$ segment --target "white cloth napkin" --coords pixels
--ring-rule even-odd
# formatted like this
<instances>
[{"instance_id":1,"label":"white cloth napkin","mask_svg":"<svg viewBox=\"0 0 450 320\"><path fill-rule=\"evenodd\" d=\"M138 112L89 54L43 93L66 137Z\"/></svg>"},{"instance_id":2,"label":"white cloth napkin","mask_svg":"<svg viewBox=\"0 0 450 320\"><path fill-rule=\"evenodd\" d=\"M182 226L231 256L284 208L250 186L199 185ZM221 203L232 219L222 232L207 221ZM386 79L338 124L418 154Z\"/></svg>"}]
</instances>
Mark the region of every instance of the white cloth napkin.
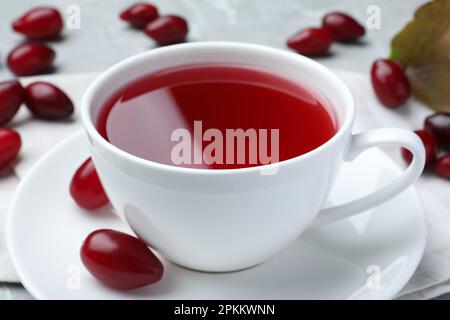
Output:
<instances>
[{"instance_id":1,"label":"white cloth napkin","mask_svg":"<svg viewBox=\"0 0 450 320\"><path fill-rule=\"evenodd\" d=\"M21 133L23 145L20 158L13 168L0 172L0 239L4 239L6 214L13 194L19 182L38 158L59 142L81 128L78 111L83 93L87 87L95 78L97 74L73 74L42 76L23 79L23 84L38 80L48 81L56 84L66 91L76 104L76 112L72 122L48 122L32 119L26 109L22 108L13 123L13 127ZM417 299L429 299L450 291L450 196L450 182L433 176L424 175L417 184L426 211L429 227L428 241L424 257L417 271L400 295L400 298ZM424 118L430 111L414 101L397 111L387 110L378 103L371 87L368 75L342 71L337 73L350 87L356 99L357 111L356 132L373 128L390 126L412 129L419 128L422 124ZM10 263L6 249L5 241L0 241L0 281L9 282L18 282L19 280ZM395 161L403 165L399 156L398 147L387 151Z\"/></svg>"},{"instance_id":2,"label":"white cloth napkin","mask_svg":"<svg viewBox=\"0 0 450 320\"><path fill-rule=\"evenodd\" d=\"M6 215L15 190L19 182L39 158L41 156L58 143L75 132L81 129L81 124L79 118L79 108L82 96L87 87L95 78L98 74L91 74L78 74L52 75L33 77L29 77L21 79L23 85L36 81L47 81L55 84L65 91L69 95L76 106L76 110L72 120L64 122L50 122L33 119L27 109L23 105L13 120L11 126L20 133L22 140L22 147L19 158L13 167L0 171L0 282L20 282L9 260L6 246L5 235ZM44 186L46 181L42 181ZM68 153L67 157L72 156Z\"/></svg>"}]
</instances>

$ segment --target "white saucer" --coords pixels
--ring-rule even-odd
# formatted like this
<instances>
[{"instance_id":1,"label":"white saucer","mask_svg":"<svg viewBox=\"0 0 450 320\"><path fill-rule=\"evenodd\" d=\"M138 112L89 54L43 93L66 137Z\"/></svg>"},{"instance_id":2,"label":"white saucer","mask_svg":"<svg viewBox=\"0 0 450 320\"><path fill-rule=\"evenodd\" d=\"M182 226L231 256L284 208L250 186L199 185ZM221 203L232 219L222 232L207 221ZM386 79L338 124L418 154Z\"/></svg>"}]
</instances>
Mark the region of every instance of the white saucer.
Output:
<instances>
[{"instance_id":1,"label":"white saucer","mask_svg":"<svg viewBox=\"0 0 450 320\"><path fill-rule=\"evenodd\" d=\"M68 188L71 177L76 169L89 154L86 139L82 132L62 142L39 161L21 183L10 211L7 228L8 248L13 262L23 284L34 297L42 299L257 299L389 299L395 297L413 274L422 256L426 239L426 227L423 210L413 187L393 200L373 210L344 221L307 232L288 248L267 262L254 268L234 273L215 274L195 272L165 262L165 274L163 280L155 285L135 290L125 291L112 290L102 285L85 270L79 258L79 249L86 235L95 229L108 228L130 232L128 228L106 208L99 213L89 213L78 208L71 199ZM330 199L334 203L340 203L372 191L399 173L400 169L381 151L372 148L351 164L345 164Z\"/></svg>"}]
</instances>

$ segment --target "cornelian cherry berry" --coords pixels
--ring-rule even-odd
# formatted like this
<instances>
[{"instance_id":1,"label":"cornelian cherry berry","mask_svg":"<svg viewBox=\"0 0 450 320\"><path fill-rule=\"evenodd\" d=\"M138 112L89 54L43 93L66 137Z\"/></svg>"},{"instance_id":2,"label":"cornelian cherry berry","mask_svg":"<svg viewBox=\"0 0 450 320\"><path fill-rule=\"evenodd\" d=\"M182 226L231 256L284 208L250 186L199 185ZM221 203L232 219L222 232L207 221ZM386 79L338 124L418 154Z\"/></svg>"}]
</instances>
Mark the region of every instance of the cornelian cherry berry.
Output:
<instances>
[{"instance_id":1,"label":"cornelian cherry berry","mask_svg":"<svg viewBox=\"0 0 450 320\"><path fill-rule=\"evenodd\" d=\"M396 62L385 59L379 59L374 62L371 69L371 80L375 93L382 104L389 108L394 108L398 107L406 102L410 96L411 92L409 81L402 67Z\"/></svg>"},{"instance_id":2,"label":"cornelian cherry berry","mask_svg":"<svg viewBox=\"0 0 450 320\"><path fill-rule=\"evenodd\" d=\"M145 28L145 33L160 45L169 45L184 42L188 33L188 25L187 21L183 18L179 16L173 15L165 15L167 16L162 16L149 23Z\"/></svg>"},{"instance_id":3,"label":"cornelian cherry berry","mask_svg":"<svg viewBox=\"0 0 450 320\"><path fill-rule=\"evenodd\" d=\"M66 118L72 115L74 108L73 104L69 97L60 89L54 85L46 82L33 82L25 88L25 100L27 108L32 112L34 116L42 119L53 120L58 120Z\"/></svg>"},{"instance_id":4,"label":"cornelian cherry berry","mask_svg":"<svg viewBox=\"0 0 450 320\"><path fill-rule=\"evenodd\" d=\"M21 139L19 134L15 131L11 129L7 128L0 128L0 170L5 168L13 162L16 159L21 147Z\"/></svg>"},{"instance_id":5,"label":"cornelian cherry berry","mask_svg":"<svg viewBox=\"0 0 450 320\"><path fill-rule=\"evenodd\" d=\"M20 82L16 80L6 81L0 82L0 125L5 124L10 121L17 112L24 100L24 90Z\"/></svg>"},{"instance_id":6,"label":"cornelian cherry berry","mask_svg":"<svg viewBox=\"0 0 450 320\"><path fill-rule=\"evenodd\" d=\"M38 7L30 10L13 22L12 26L15 31L21 33L30 39L35 40L52 40L59 37L64 25L64 23L61 15L57 9L50 7Z\"/></svg>"},{"instance_id":7,"label":"cornelian cherry berry","mask_svg":"<svg viewBox=\"0 0 450 320\"><path fill-rule=\"evenodd\" d=\"M149 3L137 3L127 8L121 13L119 18L127 22L132 26L140 29L145 27L149 23L156 19L158 16L158 12L157 7Z\"/></svg>"},{"instance_id":8,"label":"cornelian cherry berry","mask_svg":"<svg viewBox=\"0 0 450 320\"><path fill-rule=\"evenodd\" d=\"M332 35L327 29L323 28L309 28L300 31L295 34L288 39L287 44L288 47L301 54L309 56L317 56L327 54L332 43Z\"/></svg>"},{"instance_id":9,"label":"cornelian cherry berry","mask_svg":"<svg viewBox=\"0 0 450 320\"><path fill-rule=\"evenodd\" d=\"M355 19L348 15L340 12L333 12L324 16L322 22L322 26L327 29L331 32L333 36L333 40L343 42L349 42L354 41L363 36L365 33L364 27L355 20Z\"/></svg>"},{"instance_id":10,"label":"cornelian cherry berry","mask_svg":"<svg viewBox=\"0 0 450 320\"><path fill-rule=\"evenodd\" d=\"M437 159L434 165L434 171L440 176L445 178L450 179L450 153L448 153L444 155Z\"/></svg>"},{"instance_id":11,"label":"cornelian cherry berry","mask_svg":"<svg viewBox=\"0 0 450 320\"><path fill-rule=\"evenodd\" d=\"M163 275L163 265L147 246L144 242L139 239L124 233L112 230L104 229L95 231L88 235L81 248L80 252L81 260L89 272L96 278L106 285L116 289L131 289L145 286L160 281Z\"/></svg>"},{"instance_id":12,"label":"cornelian cherry berry","mask_svg":"<svg viewBox=\"0 0 450 320\"><path fill-rule=\"evenodd\" d=\"M18 76L26 76L44 73L50 70L56 55L55 51L45 45L37 43L25 43L17 47L9 54L7 63L12 72Z\"/></svg>"},{"instance_id":13,"label":"cornelian cherry berry","mask_svg":"<svg viewBox=\"0 0 450 320\"><path fill-rule=\"evenodd\" d=\"M425 130L417 130L413 131L418 135L422 142L425 148L426 160L426 165L431 165L435 161L438 151L438 144L436 138L431 134ZM402 148L401 152L404 160L407 164L411 163L412 159L412 154L408 149Z\"/></svg>"},{"instance_id":14,"label":"cornelian cherry berry","mask_svg":"<svg viewBox=\"0 0 450 320\"><path fill-rule=\"evenodd\" d=\"M426 117L424 125L426 130L434 135L438 139L440 143L450 146L450 112L438 112Z\"/></svg>"},{"instance_id":15,"label":"cornelian cherry berry","mask_svg":"<svg viewBox=\"0 0 450 320\"><path fill-rule=\"evenodd\" d=\"M77 170L72 178L70 186L70 193L75 202L81 207L85 209L91 210L99 208L105 205L109 202L98 175L93 162L91 158L88 158Z\"/></svg>"}]
</instances>

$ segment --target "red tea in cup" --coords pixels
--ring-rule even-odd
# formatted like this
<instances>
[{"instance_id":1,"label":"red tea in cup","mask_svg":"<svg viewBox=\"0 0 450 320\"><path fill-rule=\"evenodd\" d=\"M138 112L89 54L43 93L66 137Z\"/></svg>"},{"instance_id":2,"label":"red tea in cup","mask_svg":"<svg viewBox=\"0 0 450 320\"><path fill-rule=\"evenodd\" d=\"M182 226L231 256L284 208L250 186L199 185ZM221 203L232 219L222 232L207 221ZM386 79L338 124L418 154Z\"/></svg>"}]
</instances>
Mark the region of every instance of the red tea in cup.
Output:
<instances>
[{"instance_id":1,"label":"red tea in cup","mask_svg":"<svg viewBox=\"0 0 450 320\"><path fill-rule=\"evenodd\" d=\"M208 64L204 65L190 65L168 69L139 78L116 91L105 103L98 118L97 127L100 134L112 144L125 151L141 158L164 164L193 168L212 169L232 169L256 166L290 159L316 149L330 139L337 132L337 124L331 107L323 97L304 86L264 70L250 66L234 65Z\"/></svg>"}]
</instances>

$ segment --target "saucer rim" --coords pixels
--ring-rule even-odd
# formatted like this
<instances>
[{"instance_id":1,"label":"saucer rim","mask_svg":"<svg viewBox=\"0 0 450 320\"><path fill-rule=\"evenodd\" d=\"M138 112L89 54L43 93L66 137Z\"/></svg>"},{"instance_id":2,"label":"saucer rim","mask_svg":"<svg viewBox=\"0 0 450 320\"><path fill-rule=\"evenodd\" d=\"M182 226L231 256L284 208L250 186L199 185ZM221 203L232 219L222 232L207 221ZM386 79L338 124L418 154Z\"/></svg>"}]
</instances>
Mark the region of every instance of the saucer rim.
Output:
<instances>
[{"instance_id":1,"label":"saucer rim","mask_svg":"<svg viewBox=\"0 0 450 320\"><path fill-rule=\"evenodd\" d=\"M67 144L71 144L85 136L87 140L85 131L81 129L60 142L53 147L41 157L35 163L26 175L20 182L14 194L12 202L7 214L6 233L6 245L9 256L21 283L34 298L41 300L53 299L31 284L33 283L25 273L22 268L22 264L18 260L14 246L13 236L14 220L13 215L16 209L22 191L27 185L27 181L33 176L38 173L40 169L45 163L50 158L63 146ZM407 189L412 192L420 207L420 234L418 234L416 240L420 247L410 257L410 262L405 270L401 274L398 280L395 281L392 286L376 299L394 299L406 285L413 275L419 265L424 254L427 241L428 230L424 207L419 195L414 185ZM399 166L383 152L377 148L385 157L391 161L392 168L398 172L402 172Z\"/></svg>"}]
</instances>

